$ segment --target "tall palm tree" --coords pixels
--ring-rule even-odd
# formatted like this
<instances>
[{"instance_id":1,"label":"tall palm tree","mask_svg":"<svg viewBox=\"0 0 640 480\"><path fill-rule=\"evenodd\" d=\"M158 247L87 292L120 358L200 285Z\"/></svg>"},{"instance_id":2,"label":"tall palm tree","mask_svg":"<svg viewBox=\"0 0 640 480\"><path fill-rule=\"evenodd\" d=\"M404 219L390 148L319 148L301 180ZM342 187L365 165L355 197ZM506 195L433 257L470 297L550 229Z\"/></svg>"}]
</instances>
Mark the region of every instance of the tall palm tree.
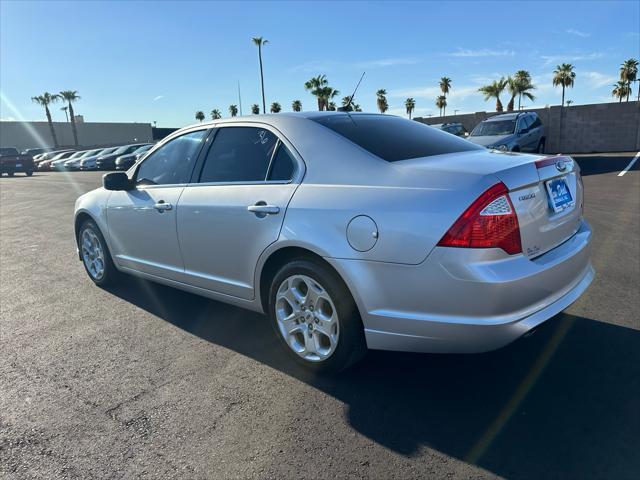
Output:
<instances>
[{"instance_id":1,"label":"tall palm tree","mask_svg":"<svg viewBox=\"0 0 640 480\"><path fill-rule=\"evenodd\" d=\"M261 85L262 96L263 112L266 112L266 106L264 90L263 68L262 55L262 47L268 43L268 41L262 37L253 37L252 40L254 44L258 47L260 69Z\"/></svg>"},{"instance_id":2,"label":"tall palm tree","mask_svg":"<svg viewBox=\"0 0 640 480\"><path fill-rule=\"evenodd\" d=\"M68 106L65 106L60 108L61 111L64 111L67 123L68 121L69 123L68 110Z\"/></svg>"},{"instance_id":3,"label":"tall palm tree","mask_svg":"<svg viewBox=\"0 0 640 480\"><path fill-rule=\"evenodd\" d=\"M257 115L260 113L260 109L258 104L254 104L251 106L251 110L252 114Z\"/></svg>"},{"instance_id":4,"label":"tall palm tree","mask_svg":"<svg viewBox=\"0 0 640 480\"><path fill-rule=\"evenodd\" d=\"M638 60L632 58L627 60L621 65L620 70L620 79L625 82L626 82L628 87L626 101L629 101L629 97L631 93L631 83L639 80L638 77L638 68L639 64ZM639 87L638 96L639 101L640 99L640 89Z\"/></svg>"},{"instance_id":5,"label":"tall palm tree","mask_svg":"<svg viewBox=\"0 0 640 480\"><path fill-rule=\"evenodd\" d=\"M319 75L314 77L307 81L304 85L305 89L309 91L313 95L317 98L318 110L321 111L324 109L323 90L328 84L328 79L327 81L326 75Z\"/></svg>"},{"instance_id":6,"label":"tall palm tree","mask_svg":"<svg viewBox=\"0 0 640 480\"><path fill-rule=\"evenodd\" d=\"M281 106L278 102L274 102L271 104L270 111L272 113L279 113L281 110Z\"/></svg>"},{"instance_id":7,"label":"tall palm tree","mask_svg":"<svg viewBox=\"0 0 640 480\"><path fill-rule=\"evenodd\" d=\"M294 112L298 112L302 111L302 102L299 100L294 100L292 103L292 109Z\"/></svg>"},{"instance_id":8,"label":"tall palm tree","mask_svg":"<svg viewBox=\"0 0 640 480\"><path fill-rule=\"evenodd\" d=\"M574 67L573 65L564 63L557 66L553 73L554 73L553 82L553 86L562 85L562 100L561 105L564 106L565 90L568 87L573 87L575 81L576 75L574 71L573 72Z\"/></svg>"},{"instance_id":9,"label":"tall palm tree","mask_svg":"<svg viewBox=\"0 0 640 480\"><path fill-rule=\"evenodd\" d=\"M445 110L447 105L446 96L442 95L436 97L436 101L435 103L438 108L439 108L440 112L440 116L443 116L443 110Z\"/></svg>"},{"instance_id":10,"label":"tall palm tree","mask_svg":"<svg viewBox=\"0 0 640 480\"><path fill-rule=\"evenodd\" d=\"M414 112L415 106L415 99L413 98L407 98L405 102L406 112L410 120L412 116L412 114L413 110Z\"/></svg>"},{"instance_id":11,"label":"tall palm tree","mask_svg":"<svg viewBox=\"0 0 640 480\"><path fill-rule=\"evenodd\" d=\"M631 88L629 83L623 80L619 80L614 86L612 92L612 96L619 99L619 102L622 102L622 99L626 97L627 98L629 97Z\"/></svg>"},{"instance_id":12,"label":"tall palm tree","mask_svg":"<svg viewBox=\"0 0 640 480\"><path fill-rule=\"evenodd\" d=\"M521 108L521 98L523 96L533 101L536 97L529 91L536 88L531 82L530 78L514 75L514 77L507 77L507 89L511 96L510 100L507 106L507 111L514 111L514 104L515 98L517 95L519 99L518 110Z\"/></svg>"},{"instance_id":13,"label":"tall palm tree","mask_svg":"<svg viewBox=\"0 0 640 480\"><path fill-rule=\"evenodd\" d=\"M222 116L220 110L216 109L213 109L210 113L212 120L216 120L222 118Z\"/></svg>"},{"instance_id":14,"label":"tall palm tree","mask_svg":"<svg viewBox=\"0 0 640 480\"><path fill-rule=\"evenodd\" d=\"M196 111L195 115L195 119L201 122L205 119L205 115L204 112L200 111Z\"/></svg>"},{"instance_id":15,"label":"tall palm tree","mask_svg":"<svg viewBox=\"0 0 640 480\"><path fill-rule=\"evenodd\" d=\"M359 104L355 103L351 103L351 104L350 108L355 112L362 112L361 106Z\"/></svg>"},{"instance_id":16,"label":"tall palm tree","mask_svg":"<svg viewBox=\"0 0 640 480\"><path fill-rule=\"evenodd\" d=\"M238 108L237 105L233 104L231 105L230 105L228 110L231 116L232 117L233 117L237 116L238 112Z\"/></svg>"},{"instance_id":17,"label":"tall palm tree","mask_svg":"<svg viewBox=\"0 0 640 480\"><path fill-rule=\"evenodd\" d=\"M447 95L450 93L452 81L449 77L442 77L439 82L439 86L446 100ZM446 101L445 103L444 112L443 112L445 116L446 114Z\"/></svg>"},{"instance_id":18,"label":"tall palm tree","mask_svg":"<svg viewBox=\"0 0 640 480\"><path fill-rule=\"evenodd\" d=\"M383 114L387 111L389 107L388 104L386 97L387 91L384 89L379 89L376 93L377 98L377 102L376 100L378 110Z\"/></svg>"},{"instance_id":19,"label":"tall palm tree","mask_svg":"<svg viewBox=\"0 0 640 480\"><path fill-rule=\"evenodd\" d=\"M45 92L41 95L32 97L32 101L44 107L52 138L54 143L54 147L58 147L58 142L53 125L51 114L49 109L49 105L58 101L61 98L56 94L50 94L49 92Z\"/></svg>"},{"instance_id":20,"label":"tall palm tree","mask_svg":"<svg viewBox=\"0 0 640 480\"><path fill-rule=\"evenodd\" d=\"M517 87L518 99L518 110L522 109L521 108L521 102L522 96L526 97L533 101L536 97L531 94L528 94L530 90L536 89L535 85L532 82L531 76L529 72L525 70L520 70L515 73L513 78L517 82L518 88Z\"/></svg>"},{"instance_id":21,"label":"tall palm tree","mask_svg":"<svg viewBox=\"0 0 640 480\"><path fill-rule=\"evenodd\" d=\"M323 105L325 110L331 110L331 104L334 103L332 100L339 95L339 91L329 86L327 86L322 88L320 93ZM335 103L334 105L334 111L335 109Z\"/></svg>"},{"instance_id":22,"label":"tall palm tree","mask_svg":"<svg viewBox=\"0 0 640 480\"><path fill-rule=\"evenodd\" d=\"M74 138L74 142L75 146L78 146L77 130L76 128L75 117L73 108L72 103L82 98L79 96L77 91L68 90L59 92L59 96L62 100L67 101L69 109L69 114L71 121L73 134Z\"/></svg>"},{"instance_id":23,"label":"tall palm tree","mask_svg":"<svg viewBox=\"0 0 640 480\"><path fill-rule=\"evenodd\" d=\"M503 105L500 100L500 96L507 86L507 81L502 76L501 79L493 82L491 84L481 87L479 90L484 96L485 101L495 98L496 100L496 112L503 112Z\"/></svg>"}]
</instances>

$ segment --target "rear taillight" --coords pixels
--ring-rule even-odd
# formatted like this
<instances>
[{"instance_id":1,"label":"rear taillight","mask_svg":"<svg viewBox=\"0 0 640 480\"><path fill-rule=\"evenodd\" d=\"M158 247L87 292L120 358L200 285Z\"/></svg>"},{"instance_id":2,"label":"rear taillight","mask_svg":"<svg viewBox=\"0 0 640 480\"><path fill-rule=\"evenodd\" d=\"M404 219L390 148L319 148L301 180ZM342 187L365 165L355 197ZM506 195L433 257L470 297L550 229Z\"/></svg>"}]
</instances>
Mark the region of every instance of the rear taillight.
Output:
<instances>
[{"instance_id":1,"label":"rear taillight","mask_svg":"<svg viewBox=\"0 0 640 480\"><path fill-rule=\"evenodd\" d=\"M500 248L509 254L522 253L522 248L518 220L506 187L502 182L494 185L480 195L458 219L438 243L439 246L468 248Z\"/></svg>"}]
</instances>

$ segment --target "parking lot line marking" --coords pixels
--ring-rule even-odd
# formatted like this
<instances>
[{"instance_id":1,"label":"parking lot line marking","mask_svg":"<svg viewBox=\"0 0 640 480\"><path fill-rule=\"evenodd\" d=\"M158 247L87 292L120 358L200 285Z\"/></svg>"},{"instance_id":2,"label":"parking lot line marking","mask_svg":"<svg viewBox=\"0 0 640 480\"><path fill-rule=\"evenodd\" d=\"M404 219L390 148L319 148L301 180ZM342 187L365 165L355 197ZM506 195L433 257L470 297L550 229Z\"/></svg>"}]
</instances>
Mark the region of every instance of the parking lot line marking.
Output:
<instances>
[{"instance_id":1,"label":"parking lot line marking","mask_svg":"<svg viewBox=\"0 0 640 480\"><path fill-rule=\"evenodd\" d=\"M635 156L623 171L622 171L617 175L620 177L624 176L632 167L638 159L640 156L640 152L638 152Z\"/></svg>"}]
</instances>

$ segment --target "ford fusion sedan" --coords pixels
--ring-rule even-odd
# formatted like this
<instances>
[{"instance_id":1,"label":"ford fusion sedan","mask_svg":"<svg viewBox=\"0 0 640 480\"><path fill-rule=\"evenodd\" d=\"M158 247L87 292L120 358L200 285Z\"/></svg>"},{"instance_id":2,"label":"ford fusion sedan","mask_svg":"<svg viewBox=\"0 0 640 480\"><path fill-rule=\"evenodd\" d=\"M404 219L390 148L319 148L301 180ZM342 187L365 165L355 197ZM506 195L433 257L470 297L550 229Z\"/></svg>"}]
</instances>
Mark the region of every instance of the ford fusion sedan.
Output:
<instances>
[{"instance_id":1,"label":"ford fusion sedan","mask_svg":"<svg viewBox=\"0 0 640 480\"><path fill-rule=\"evenodd\" d=\"M98 170L97 163L97 158L102 155L106 155L112 153L120 147L111 147L103 149L96 154L83 159L80 163L80 170Z\"/></svg>"},{"instance_id":2,"label":"ford fusion sedan","mask_svg":"<svg viewBox=\"0 0 640 480\"><path fill-rule=\"evenodd\" d=\"M115 166L116 170L126 170L130 168L141 156L153 147L153 144L149 144L140 147L131 153L126 155L121 156L116 159Z\"/></svg>"},{"instance_id":3,"label":"ford fusion sedan","mask_svg":"<svg viewBox=\"0 0 640 480\"><path fill-rule=\"evenodd\" d=\"M115 170L116 166L116 159L123 155L129 154L146 144L132 144L128 145L122 146L110 153L106 154L102 154L96 158L96 163L97 169L102 170Z\"/></svg>"},{"instance_id":4,"label":"ford fusion sedan","mask_svg":"<svg viewBox=\"0 0 640 480\"><path fill-rule=\"evenodd\" d=\"M75 206L75 230L79 256L91 280L101 286L117 281L124 272L266 314L279 340L292 359L316 371L341 370L361 358L368 348L422 352L482 352L503 347L557 314L581 296L595 275L590 261L591 229L582 216L583 189L578 165L569 157L547 157L491 151L418 122L387 115L316 112L231 118L185 128L168 136L127 172L114 172L103 176L103 187L79 197Z\"/></svg>"},{"instance_id":5,"label":"ford fusion sedan","mask_svg":"<svg viewBox=\"0 0 640 480\"><path fill-rule=\"evenodd\" d=\"M477 125L473 130L468 138L473 143L494 149L516 152L530 152L543 153L546 143L544 128L539 118L535 112L522 112L520 113L510 113L493 116Z\"/></svg>"}]
</instances>

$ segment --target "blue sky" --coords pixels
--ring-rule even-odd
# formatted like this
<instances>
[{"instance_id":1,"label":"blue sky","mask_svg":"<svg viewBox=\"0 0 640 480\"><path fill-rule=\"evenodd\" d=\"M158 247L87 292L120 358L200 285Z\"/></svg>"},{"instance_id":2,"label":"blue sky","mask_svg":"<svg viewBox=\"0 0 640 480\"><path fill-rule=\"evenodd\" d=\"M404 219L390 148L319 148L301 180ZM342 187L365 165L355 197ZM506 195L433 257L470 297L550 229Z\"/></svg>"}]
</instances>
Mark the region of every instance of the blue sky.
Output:
<instances>
[{"instance_id":1,"label":"blue sky","mask_svg":"<svg viewBox=\"0 0 640 480\"><path fill-rule=\"evenodd\" d=\"M483 84L523 68L530 71L538 87L536 100L527 106L541 106L560 103L560 90L551 86L552 71L559 62L574 63L577 76L575 87L566 94L577 104L612 101L610 93L621 62L630 57L640 58L640 2L398 2L310 3L248 2L222 3L204 2L37 2L0 0L0 117L4 119L44 120L44 112L29 99L43 91L78 90L82 98L75 108L88 121L157 121L158 126L178 127L194 122L194 111L220 109L226 117L229 104L237 103L237 80L241 83L243 111L248 114L251 103L261 104L257 50L250 37L262 36L270 41L264 50L266 102L278 101L288 111L293 99L301 99L304 109L314 109L315 101L302 84L316 74L326 74L332 87L341 90L341 97L350 94L363 70L367 72L355 100L367 111L375 111L375 90L386 88L391 113L404 114L403 103L408 96L416 98L416 115L439 114L434 104L440 76L448 76L454 81L447 111L473 112L495 108L493 102L485 102L476 89ZM65 117L58 105L53 107L54 120L62 121Z\"/></svg>"}]
</instances>

